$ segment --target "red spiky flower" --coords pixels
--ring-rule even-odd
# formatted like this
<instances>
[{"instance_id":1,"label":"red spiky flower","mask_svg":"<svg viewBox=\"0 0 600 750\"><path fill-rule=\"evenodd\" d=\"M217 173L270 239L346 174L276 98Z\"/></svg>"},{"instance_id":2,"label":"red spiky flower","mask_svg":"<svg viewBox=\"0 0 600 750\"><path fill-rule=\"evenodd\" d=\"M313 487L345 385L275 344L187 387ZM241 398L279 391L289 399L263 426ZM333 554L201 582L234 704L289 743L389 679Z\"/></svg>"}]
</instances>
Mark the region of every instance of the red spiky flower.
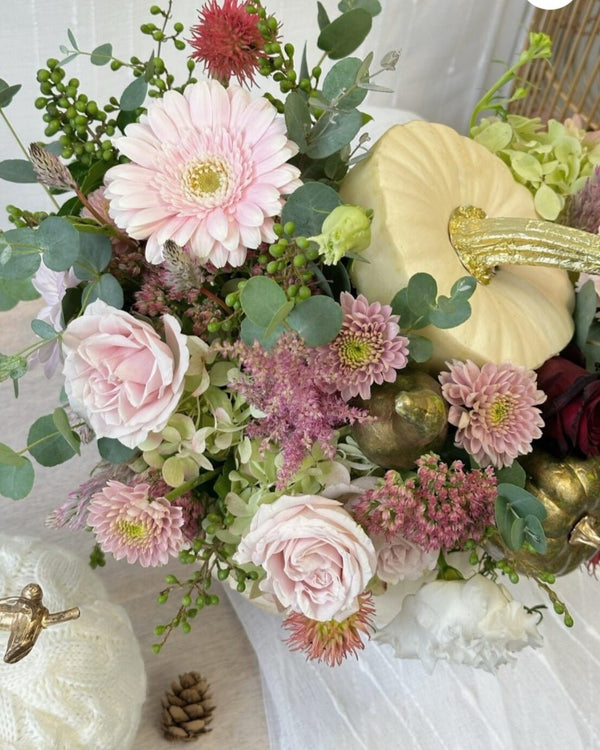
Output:
<instances>
[{"instance_id":1,"label":"red spiky flower","mask_svg":"<svg viewBox=\"0 0 600 750\"><path fill-rule=\"evenodd\" d=\"M298 612L292 612L284 621L283 625L292 634L285 640L291 651L303 651L309 660L323 661L330 666L340 665L346 657L351 654L358 657L358 651L364 649L364 644L361 638L361 633L369 637L373 628L371 620L375 612L372 596L368 591L358 596L359 609L343 621L332 620L324 621L313 620Z\"/></svg>"},{"instance_id":2,"label":"red spiky flower","mask_svg":"<svg viewBox=\"0 0 600 750\"><path fill-rule=\"evenodd\" d=\"M260 66L260 60L265 57L264 46L265 42L258 28L259 18L258 13L249 13L247 9L248 3L243 0L224 0L221 7L216 0L210 0L199 13L199 23L191 28L192 38L188 41L194 50L190 56L195 60L203 63L208 75L226 85L233 76L242 85L254 82L254 76Z\"/></svg>"}]
</instances>

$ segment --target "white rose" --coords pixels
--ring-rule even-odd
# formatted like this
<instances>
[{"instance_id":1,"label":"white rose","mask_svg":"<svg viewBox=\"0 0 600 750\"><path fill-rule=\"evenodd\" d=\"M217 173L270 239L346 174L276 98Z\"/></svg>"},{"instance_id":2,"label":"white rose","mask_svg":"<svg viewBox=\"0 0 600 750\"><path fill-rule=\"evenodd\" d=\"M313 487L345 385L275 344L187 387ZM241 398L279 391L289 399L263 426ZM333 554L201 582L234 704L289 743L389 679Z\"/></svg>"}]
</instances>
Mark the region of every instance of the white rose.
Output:
<instances>
[{"instance_id":1,"label":"white rose","mask_svg":"<svg viewBox=\"0 0 600 750\"><path fill-rule=\"evenodd\" d=\"M456 663L479 667L492 672L500 665L514 660L516 652L527 646L539 647L543 640L537 629L535 616L527 613L521 604L513 600L505 587L478 574L467 580L449 581L436 581L426 584L414 595L406 597L400 612L388 625L376 634L376 640L393 645L397 658L421 658L427 671L432 671L438 658Z\"/></svg>"},{"instance_id":2,"label":"white rose","mask_svg":"<svg viewBox=\"0 0 600 750\"><path fill-rule=\"evenodd\" d=\"M383 582L394 585L402 581L414 581L420 579L436 567L439 554L439 550L427 551L398 535L389 541L379 536L373 539L377 555L377 576Z\"/></svg>"},{"instance_id":3,"label":"white rose","mask_svg":"<svg viewBox=\"0 0 600 750\"><path fill-rule=\"evenodd\" d=\"M315 495L289 496L283 495L271 504L261 505L252 520L249 531L242 539L233 558L239 565L250 562L265 569L266 577L259 585L266 594L274 594L283 607L302 613L308 618L321 621L343 620L358 610L358 597L374 574L376 563L375 551L371 540L338 501Z\"/></svg>"}]
</instances>

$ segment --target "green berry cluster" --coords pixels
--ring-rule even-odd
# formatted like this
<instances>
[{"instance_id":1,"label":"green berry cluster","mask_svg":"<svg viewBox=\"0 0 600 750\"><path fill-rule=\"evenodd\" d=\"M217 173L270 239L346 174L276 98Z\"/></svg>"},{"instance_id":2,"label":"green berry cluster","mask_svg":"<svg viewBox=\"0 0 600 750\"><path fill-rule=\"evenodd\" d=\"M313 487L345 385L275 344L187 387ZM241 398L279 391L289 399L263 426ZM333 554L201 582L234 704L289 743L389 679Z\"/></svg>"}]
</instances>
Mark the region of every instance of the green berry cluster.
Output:
<instances>
[{"instance_id":1,"label":"green berry cluster","mask_svg":"<svg viewBox=\"0 0 600 750\"><path fill-rule=\"evenodd\" d=\"M311 264L319 257L318 248L306 238L294 236L295 226L291 221L283 225L276 223L273 228L278 240L265 251L259 254L257 260L264 267L265 275L271 276L284 290L288 298L300 301L310 297L316 282L314 270L311 270Z\"/></svg>"},{"instance_id":2,"label":"green berry cluster","mask_svg":"<svg viewBox=\"0 0 600 750\"><path fill-rule=\"evenodd\" d=\"M43 211L33 212L23 209L11 204L6 206L6 208L8 219L16 228L22 228L27 227L34 228L38 226L44 219L48 217L48 213Z\"/></svg>"}]
</instances>

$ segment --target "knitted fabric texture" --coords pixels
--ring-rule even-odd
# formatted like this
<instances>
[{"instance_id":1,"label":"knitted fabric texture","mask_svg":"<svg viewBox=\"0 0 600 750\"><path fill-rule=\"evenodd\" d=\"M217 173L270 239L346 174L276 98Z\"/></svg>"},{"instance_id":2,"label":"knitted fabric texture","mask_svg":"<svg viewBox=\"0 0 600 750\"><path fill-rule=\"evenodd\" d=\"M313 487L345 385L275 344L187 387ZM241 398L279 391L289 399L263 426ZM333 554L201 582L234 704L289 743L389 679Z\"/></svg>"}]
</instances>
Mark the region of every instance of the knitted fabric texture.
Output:
<instances>
[{"instance_id":1,"label":"knitted fabric texture","mask_svg":"<svg viewBox=\"0 0 600 750\"><path fill-rule=\"evenodd\" d=\"M36 582L42 586L44 604L52 613L78 605L81 611L80 619L43 629L31 653L15 664L0 663L0 749L5 750L128 750L133 744L139 724L146 690L146 675L139 647L124 609L109 602L102 583L85 562L62 549L28 537L10 537L0 534L0 597L18 595L25 584ZM9 633L0 630L0 648L4 655Z\"/></svg>"}]
</instances>

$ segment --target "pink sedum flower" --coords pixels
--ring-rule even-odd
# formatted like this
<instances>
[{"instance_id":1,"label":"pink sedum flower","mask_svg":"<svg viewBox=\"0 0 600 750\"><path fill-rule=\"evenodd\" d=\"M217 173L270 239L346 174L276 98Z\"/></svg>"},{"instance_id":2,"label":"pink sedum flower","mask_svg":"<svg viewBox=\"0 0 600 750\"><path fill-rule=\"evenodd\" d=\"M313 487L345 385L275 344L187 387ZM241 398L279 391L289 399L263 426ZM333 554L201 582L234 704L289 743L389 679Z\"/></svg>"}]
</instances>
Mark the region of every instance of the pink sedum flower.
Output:
<instances>
[{"instance_id":1,"label":"pink sedum flower","mask_svg":"<svg viewBox=\"0 0 600 750\"><path fill-rule=\"evenodd\" d=\"M163 317L166 341L162 340L152 326L98 300L87 307L84 314L70 323L63 335L65 389L72 408L88 422L98 437L114 438L132 449L145 439L150 432L161 432L177 405L184 388L184 378L189 362L189 353L186 345L187 337L183 335L176 319L168 314Z\"/></svg>"},{"instance_id":2,"label":"pink sedum flower","mask_svg":"<svg viewBox=\"0 0 600 750\"><path fill-rule=\"evenodd\" d=\"M391 306L375 302L370 304L362 294L355 298L350 294L344 291L339 298L344 315L342 327L335 339L325 347L321 348L316 359L316 366L322 374L323 386L328 392L339 391L346 402L357 395L367 400L370 396L371 385L395 381L397 370L404 369L408 360L408 339L399 334L398 316L392 314Z\"/></svg>"},{"instance_id":3,"label":"pink sedum flower","mask_svg":"<svg viewBox=\"0 0 600 750\"><path fill-rule=\"evenodd\" d=\"M450 403L449 422L457 427L455 443L466 450L481 466L492 465L497 468L510 465L520 455L528 454L532 449L531 442L542 435L543 419L537 406L546 400L545 394L537 388L535 372L508 362L500 364L485 363L481 368L471 361L462 362L454 360L447 364L449 371L441 373L439 377L444 398Z\"/></svg>"},{"instance_id":4,"label":"pink sedum flower","mask_svg":"<svg viewBox=\"0 0 600 750\"><path fill-rule=\"evenodd\" d=\"M182 528L184 521L182 507L172 504L163 497L152 498L151 493L151 485L144 483L130 486L114 480L108 482L101 492L95 495L90 503L87 521L96 535L98 543L103 551L112 553L116 560L126 558L128 563L138 562L144 567L156 566L167 564L171 556L177 556L185 543Z\"/></svg>"},{"instance_id":5,"label":"pink sedum flower","mask_svg":"<svg viewBox=\"0 0 600 750\"><path fill-rule=\"evenodd\" d=\"M261 505L252 520L249 531L242 539L233 558L238 564L251 563L264 569L267 577L258 584L264 592L274 594L283 607L301 613L311 620L343 620L359 610L359 596L364 590L375 571L376 563L375 551L371 540L338 501L315 495L293 496L283 495L271 504Z\"/></svg>"},{"instance_id":6,"label":"pink sedum flower","mask_svg":"<svg viewBox=\"0 0 600 750\"><path fill-rule=\"evenodd\" d=\"M298 169L287 163L299 148L287 138L284 122L273 105L263 98L255 98L238 86L224 87L216 81L204 81L186 87L184 94L172 90L149 105L147 114L137 123L130 124L116 145L132 162L113 167L106 174L106 196L110 201L110 213L116 224L137 240L147 239L146 259L155 265L163 260L163 245L168 239L187 249L199 261L221 267L228 263L235 267L243 263L248 248L257 248L263 241L274 242L273 218L281 212L282 195L291 193L300 185Z\"/></svg>"}]
</instances>

